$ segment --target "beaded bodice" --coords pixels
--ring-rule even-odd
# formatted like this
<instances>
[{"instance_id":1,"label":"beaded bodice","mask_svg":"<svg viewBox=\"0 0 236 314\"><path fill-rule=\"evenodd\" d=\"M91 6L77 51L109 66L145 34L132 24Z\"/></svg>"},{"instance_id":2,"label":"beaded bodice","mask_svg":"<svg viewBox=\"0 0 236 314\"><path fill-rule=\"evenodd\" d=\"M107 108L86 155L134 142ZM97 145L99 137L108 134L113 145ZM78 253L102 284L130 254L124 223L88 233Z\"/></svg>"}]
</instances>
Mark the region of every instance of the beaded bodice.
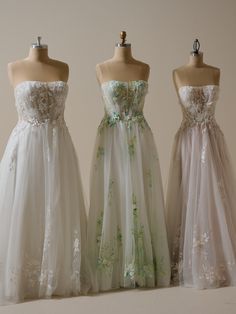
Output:
<instances>
[{"instance_id":1,"label":"beaded bodice","mask_svg":"<svg viewBox=\"0 0 236 314\"><path fill-rule=\"evenodd\" d=\"M19 121L23 121L37 126L46 123L51 123L57 125L64 123L64 117L65 101L67 96L68 90L68 86L66 82L60 81L49 82L33 81L24 81L18 84L15 88L15 102L19 117Z\"/></svg>"},{"instance_id":2,"label":"beaded bodice","mask_svg":"<svg viewBox=\"0 0 236 314\"><path fill-rule=\"evenodd\" d=\"M144 119L143 114L143 108L145 99L148 89L148 82L141 80L135 80L127 82L123 81L112 80L104 83L101 85L103 100L104 98L105 112L105 117L102 122L108 125L113 125L118 122L128 122L129 124L136 121L139 122L143 122Z\"/></svg>"},{"instance_id":3,"label":"beaded bodice","mask_svg":"<svg viewBox=\"0 0 236 314\"><path fill-rule=\"evenodd\" d=\"M211 125L216 123L214 115L215 113L215 108L219 95L219 86L215 85L207 85L203 86L183 86L179 88L179 95L180 103L182 108L183 116L182 127L192 127L198 125L204 125L209 124Z\"/></svg>"}]
</instances>

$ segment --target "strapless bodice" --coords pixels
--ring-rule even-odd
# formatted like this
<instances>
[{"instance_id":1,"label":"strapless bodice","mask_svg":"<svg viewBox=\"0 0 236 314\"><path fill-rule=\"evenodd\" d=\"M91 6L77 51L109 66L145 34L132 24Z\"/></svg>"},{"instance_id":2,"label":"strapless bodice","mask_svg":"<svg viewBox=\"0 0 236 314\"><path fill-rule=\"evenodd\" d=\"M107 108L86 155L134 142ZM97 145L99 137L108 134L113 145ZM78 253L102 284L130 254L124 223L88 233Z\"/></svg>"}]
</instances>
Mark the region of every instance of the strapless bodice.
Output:
<instances>
[{"instance_id":1,"label":"strapless bodice","mask_svg":"<svg viewBox=\"0 0 236 314\"><path fill-rule=\"evenodd\" d=\"M182 109L183 114L183 118L182 127L190 127L195 126L201 124L205 124L203 125L215 123L215 108L219 95L219 86L215 85L206 85L204 86L183 86L179 88L179 96L180 102Z\"/></svg>"},{"instance_id":2,"label":"strapless bodice","mask_svg":"<svg viewBox=\"0 0 236 314\"><path fill-rule=\"evenodd\" d=\"M104 101L105 112L105 116L102 121L100 127L109 126L113 126L119 122L124 123L129 126L137 122L141 126L147 125L146 121L143 115L143 109L144 105L145 97L148 91L148 82L143 80L135 80L127 82L115 80L111 80L106 82L101 85L103 99Z\"/></svg>"},{"instance_id":3,"label":"strapless bodice","mask_svg":"<svg viewBox=\"0 0 236 314\"><path fill-rule=\"evenodd\" d=\"M40 125L47 122L51 123L55 125L59 124L64 123L64 117L65 101L67 96L68 90L68 86L66 82L60 81L49 82L33 81L23 81L16 86L14 91L15 97L15 102L18 113L19 119L20 121L24 121L29 123L32 125Z\"/></svg>"}]
</instances>

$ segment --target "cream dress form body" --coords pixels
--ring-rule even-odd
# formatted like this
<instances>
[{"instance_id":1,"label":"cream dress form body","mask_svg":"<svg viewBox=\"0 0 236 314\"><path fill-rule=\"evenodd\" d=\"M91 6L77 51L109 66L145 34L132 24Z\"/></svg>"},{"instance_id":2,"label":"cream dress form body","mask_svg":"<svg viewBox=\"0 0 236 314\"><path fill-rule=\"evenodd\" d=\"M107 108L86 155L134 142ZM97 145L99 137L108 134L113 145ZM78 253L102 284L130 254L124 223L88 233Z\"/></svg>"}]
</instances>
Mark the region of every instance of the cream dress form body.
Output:
<instances>
[{"instance_id":1,"label":"cream dress form body","mask_svg":"<svg viewBox=\"0 0 236 314\"><path fill-rule=\"evenodd\" d=\"M86 216L81 182L76 152L64 118L64 113L68 89L67 81L69 69L67 64L49 58L47 48L30 48L29 58L9 64L8 71L11 83L14 87L15 103L18 114L18 122L12 132L0 164L0 304L17 303L27 299L48 298L54 296L67 296L78 295L87 291L89 287L89 280L87 274L86 251Z\"/></svg>"},{"instance_id":2,"label":"cream dress form body","mask_svg":"<svg viewBox=\"0 0 236 314\"><path fill-rule=\"evenodd\" d=\"M105 115L98 129L92 164L90 186L90 206L88 224L88 252L92 274L92 290L96 292L114 289L125 288L168 286L170 279L170 264L164 213L164 202L161 176L157 151L151 130L143 114L143 107L148 89L149 65L132 58L131 47L127 46L116 46L114 57L96 66L97 77L100 84L105 108Z\"/></svg>"},{"instance_id":3,"label":"cream dress form body","mask_svg":"<svg viewBox=\"0 0 236 314\"><path fill-rule=\"evenodd\" d=\"M223 134L215 119L215 109L219 94L220 69L203 63L203 53L191 54L189 63L173 71L173 78L183 114L183 120L174 140L169 177L166 205L167 209L167 219L169 243L171 257L172 279L173 283L188 287L193 287L201 289L216 288L221 286L236 285L236 227L235 198L236 192L235 181L228 151Z\"/></svg>"},{"instance_id":4,"label":"cream dress form body","mask_svg":"<svg viewBox=\"0 0 236 314\"><path fill-rule=\"evenodd\" d=\"M220 77L220 69L206 64L203 61L203 53L199 52L198 54L191 53L190 55L188 64L181 67L173 71L173 79L175 87L178 93L179 88L183 86L196 86L215 85L219 85Z\"/></svg>"},{"instance_id":5,"label":"cream dress form body","mask_svg":"<svg viewBox=\"0 0 236 314\"><path fill-rule=\"evenodd\" d=\"M20 83L24 81L38 81L45 82L62 81L67 82L69 74L69 67L66 63L56 60L49 58L48 53L48 48L32 47L31 46L28 57L22 60L16 61L8 64L8 75L11 83L14 87Z\"/></svg>"},{"instance_id":6,"label":"cream dress form body","mask_svg":"<svg viewBox=\"0 0 236 314\"><path fill-rule=\"evenodd\" d=\"M123 81L129 82L130 81L142 80L147 81L149 77L150 68L148 64L144 63L133 58L131 50L131 46L129 45L124 47L116 46L115 49L114 57L102 63L101 63L96 66L96 72L98 80L101 84L110 80Z\"/></svg>"}]
</instances>

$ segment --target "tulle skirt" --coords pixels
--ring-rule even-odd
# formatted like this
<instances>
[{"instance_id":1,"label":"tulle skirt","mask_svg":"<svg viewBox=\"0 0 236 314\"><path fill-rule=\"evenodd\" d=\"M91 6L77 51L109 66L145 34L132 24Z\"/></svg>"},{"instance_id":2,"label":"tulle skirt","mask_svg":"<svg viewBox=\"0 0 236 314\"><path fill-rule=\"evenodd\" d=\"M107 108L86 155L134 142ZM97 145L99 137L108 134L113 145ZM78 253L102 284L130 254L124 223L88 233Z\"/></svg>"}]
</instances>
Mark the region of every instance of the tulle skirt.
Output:
<instances>
[{"instance_id":1,"label":"tulle skirt","mask_svg":"<svg viewBox=\"0 0 236 314\"><path fill-rule=\"evenodd\" d=\"M172 271L172 279L174 283L189 287L204 288L214 288L229 285L236 285L236 191L233 171L225 141L222 132L216 123L211 123L207 125L198 125L193 127L181 128L176 135L174 143L170 171L167 198L168 229Z\"/></svg>"},{"instance_id":2,"label":"tulle skirt","mask_svg":"<svg viewBox=\"0 0 236 314\"><path fill-rule=\"evenodd\" d=\"M21 120L12 132L0 165L0 298L0 304L14 303L29 299L57 296L65 296L76 295L86 292L88 288L85 247L86 235L86 220L83 196L76 155L71 139L66 126L54 126L48 122L38 126L34 126Z\"/></svg>"},{"instance_id":3,"label":"tulle skirt","mask_svg":"<svg viewBox=\"0 0 236 314\"><path fill-rule=\"evenodd\" d=\"M132 122L128 124L118 120L114 126L104 126L104 120L99 129L96 141L92 165L91 178L90 205L88 228L88 254L92 272L92 291L103 291L122 287L126 288L168 286L170 278L170 263L165 221L162 183L158 157L152 133L146 122Z\"/></svg>"}]
</instances>

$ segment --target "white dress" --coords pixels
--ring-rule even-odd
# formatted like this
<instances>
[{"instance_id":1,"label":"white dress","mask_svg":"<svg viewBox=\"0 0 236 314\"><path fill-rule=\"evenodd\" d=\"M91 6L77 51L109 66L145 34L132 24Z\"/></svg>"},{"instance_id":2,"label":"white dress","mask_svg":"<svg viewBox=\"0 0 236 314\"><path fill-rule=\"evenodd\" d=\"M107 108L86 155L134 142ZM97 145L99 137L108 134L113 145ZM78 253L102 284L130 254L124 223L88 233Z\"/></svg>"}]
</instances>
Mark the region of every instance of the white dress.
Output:
<instances>
[{"instance_id":1,"label":"white dress","mask_svg":"<svg viewBox=\"0 0 236 314\"><path fill-rule=\"evenodd\" d=\"M148 90L148 82L140 80L127 82L112 80L101 85L105 108L105 115L99 127L94 152L91 175L90 208L88 226L88 251L90 263L92 270L92 291L103 291L122 287L126 288L168 286L170 278L170 263L165 221L162 183L158 157L152 133L143 115L143 109L145 97Z\"/></svg>"},{"instance_id":2,"label":"white dress","mask_svg":"<svg viewBox=\"0 0 236 314\"><path fill-rule=\"evenodd\" d=\"M15 86L15 97L19 120L10 137L0 165L0 304L15 303L27 299L49 297L54 295L61 296L77 295L87 289L87 282L85 270L85 256L86 224L84 203L75 150L64 119L64 109L68 88L67 83L60 81L51 82L25 81Z\"/></svg>"},{"instance_id":3,"label":"white dress","mask_svg":"<svg viewBox=\"0 0 236 314\"><path fill-rule=\"evenodd\" d=\"M168 225L168 231L170 243L173 282L187 287L206 288L212 288L229 285L236 285L236 190L233 172L223 133L216 122L214 115L219 93L219 86L214 85L198 86L184 86L179 89L179 98L183 113L183 119L182 124L175 137L170 172L167 199Z\"/></svg>"}]
</instances>

